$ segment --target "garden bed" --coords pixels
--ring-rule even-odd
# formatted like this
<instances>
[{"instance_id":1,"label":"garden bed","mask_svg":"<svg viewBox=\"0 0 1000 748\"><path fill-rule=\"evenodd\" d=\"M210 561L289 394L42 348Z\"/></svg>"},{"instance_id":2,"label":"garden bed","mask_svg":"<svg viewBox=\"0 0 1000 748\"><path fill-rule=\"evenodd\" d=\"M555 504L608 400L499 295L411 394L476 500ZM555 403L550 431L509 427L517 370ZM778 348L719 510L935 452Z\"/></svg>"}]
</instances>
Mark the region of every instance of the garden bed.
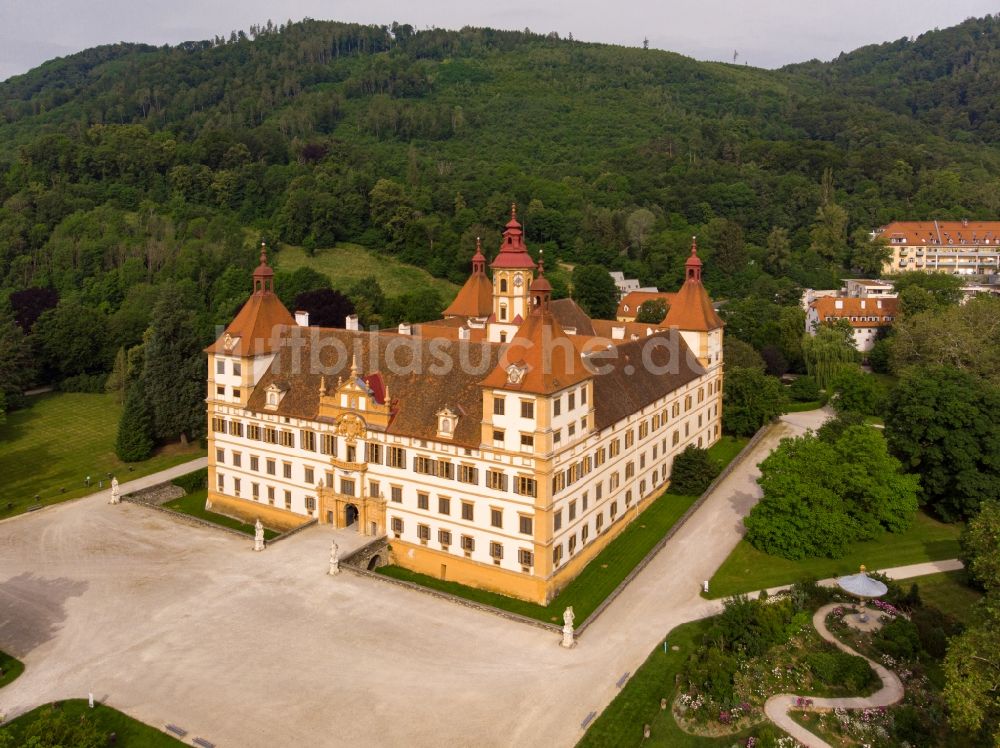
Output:
<instances>
[{"instance_id":1,"label":"garden bed","mask_svg":"<svg viewBox=\"0 0 1000 748\"><path fill-rule=\"evenodd\" d=\"M22 662L0 650L0 688L6 686L20 676L24 670L24 666Z\"/></svg>"},{"instance_id":2,"label":"garden bed","mask_svg":"<svg viewBox=\"0 0 1000 748\"><path fill-rule=\"evenodd\" d=\"M4 738L10 736L12 746L33 745L32 739L43 737L42 745L82 746L113 745L117 748L175 748L186 744L154 728L110 707L98 703L90 710L87 700L73 699L41 706L22 715L0 728L0 745L6 745Z\"/></svg>"},{"instance_id":3,"label":"garden bed","mask_svg":"<svg viewBox=\"0 0 1000 748\"><path fill-rule=\"evenodd\" d=\"M247 523L205 509L205 504L207 497L207 490L199 490L185 496L162 504L162 508L186 515L251 536L255 535L255 524ZM276 537L281 533L265 527L264 532L265 540L270 540Z\"/></svg>"}]
</instances>

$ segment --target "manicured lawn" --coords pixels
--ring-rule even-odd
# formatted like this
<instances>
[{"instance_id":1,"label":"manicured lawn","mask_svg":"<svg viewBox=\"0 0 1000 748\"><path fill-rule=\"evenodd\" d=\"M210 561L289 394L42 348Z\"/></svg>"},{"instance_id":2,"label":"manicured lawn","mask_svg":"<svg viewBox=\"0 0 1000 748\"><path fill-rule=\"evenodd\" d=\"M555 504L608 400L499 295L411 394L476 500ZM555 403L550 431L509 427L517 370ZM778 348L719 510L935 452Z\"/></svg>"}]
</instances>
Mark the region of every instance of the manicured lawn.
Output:
<instances>
[{"instance_id":1,"label":"manicured lawn","mask_svg":"<svg viewBox=\"0 0 1000 748\"><path fill-rule=\"evenodd\" d=\"M589 728L576 748L612 748L631 746L667 746L673 748L744 745L746 737L754 730L718 738L710 738L691 735L680 729L672 715L671 706L676 689L675 679L696 647L702 635L713 622L709 619L679 626L666 637L668 648L665 653L662 646L657 647L627 682L621 691ZM643 727L646 723L652 727L649 740L643 740ZM667 710L660 710L661 697L668 700Z\"/></svg>"},{"instance_id":2,"label":"manicured lawn","mask_svg":"<svg viewBox=\"0 0 1000 748\"><path fill-rule=\"evenodd\" d=\"M112 395L75 393L51 393L32 397L28 408L8 413L5 424L0 425L0 473L4 490L0 502L0 518L21 513L34 506L55 503L98 491L100 479L108 487L108 473L115 474L122 483L205 455L204 451L196 445L169 445L144 462L131 464L122 463L113 453L121 407ZM90 475L91 485L87 486L84 479Z\"/></svg>"},{"instance_id":3,"label":"manicured lawn","mask_svg":"<svg viewBox=\"0 0 1000 748\"><path fill-rule=\"evenodd\" d=\"M970 622L973 606L983 597L982 593L968 586L966 570L951 571L904 580L904 585L916 582L922 600L927 605L932 606L966 624Z\"/></svg>"},{"instance_id":4,"label":"manicured lawn","mask_svg":"<svg viewBox=\"0 0 1000 748\"><path fill-rule=\"evenodd\" d=\"M822 407L823 403L820 401L808 401L806 402L790 402L784 411L787 413L794 413L815 410Z\"/></svg>"},{"instance_id":5,"label":"manicured lawn","mask_svg":"<svg viewBox=\"0 0 1000 748\"><path fill-rule=\"evenodd\" d=\"M743 539L710 580L710 597L717 598L806 580L827 578L857 571L860 564L864 564L871 570L953 558L959 555L958 537L962 528L960 524L945 524L938 521L919 511L910 529L900 534L886 534L875 540L854 544L842 559L808 559L793 561L769 555L757 550Z\"/></svg>"},{"instance_id":6,"label":"manicured lawn","mask_svg":"<svg viewBox=\"0 0 1000 748\"><path fill-rule=\"evenodd\" d=\"M14 739L12 745L24 745L31 732L30 728L34 722L48 710L63 717L66 726L75 725L82 720L90 721L99 733L109 737L112 732L116 736L113 745L118 748L174 748L185 744L153 727L138 721L110 707L98 704L91 711L85 699L73 699L41 706L15 719L0 729L0 736L8 732ZM113 744L109 739L107 745Z\"/></svg>"},{"instance_id":7,"label":"manicured lawn","mask_svg":"<svg viewBox=\"0 0 1000 748\"><path fill-rule=\"evenodd\" d=\"M174 500L164 503L163 507L247 534L252 537L255 532L255 526L205 509L205 504L207 496L207 490L203 489ZM265 541L276 537L279 533L265 527L264 531Z\"/></svg>"},{"instance_id":8,"label":"manicured lawn","mask_svg":"<svg viewBox=\"0 0 1000 748\"><path fill-rule=\"evenodd\" d=\"M2 651L0 651L0 689L13 681L23 673L24 669L23 663Z\"/></svg>"},{"instance_id":9,"label":"manicured lawn","mask_svg":"<svg viewBox=\"0 0 1000 748\"><path fill-rule=\"evenodd\" d=\"M436 278L420 268L402 263L392 257L375 253L359 245L339 242L335 247L317 249L313 257L309 257L301 247L283 246L277 258L278 265L282 271L293 271L302 266L307 266L329 277L334 288L343 291L364 277L373 276L377 279L385 294L390 297L431 288L437 290L446 304L452 301L458 290L457 286L443 279Z\"/></svg>"},{"instance_id":10,"label":"manicured lawn","mask_svg":"<svg viewBox=\"0 0 1000 748\"><path fill-rule=\"evenodd\" d=\"M720 469L728 465L745 446L749 442L749 438L724 435L717 443L708 449L709 456L716 461L720 465Z\"/></svg>"}]
</instances>

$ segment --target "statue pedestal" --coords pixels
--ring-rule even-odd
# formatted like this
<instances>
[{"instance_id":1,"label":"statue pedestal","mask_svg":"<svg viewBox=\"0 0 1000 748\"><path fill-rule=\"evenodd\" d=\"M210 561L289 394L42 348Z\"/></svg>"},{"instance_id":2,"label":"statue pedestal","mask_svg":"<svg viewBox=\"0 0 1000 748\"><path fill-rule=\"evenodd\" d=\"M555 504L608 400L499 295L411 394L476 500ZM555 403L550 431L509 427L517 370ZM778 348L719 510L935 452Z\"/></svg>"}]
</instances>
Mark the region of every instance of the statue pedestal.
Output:
<instances>
[{"instance_id":1,"label":"statue pedestal","mask_svg":"<svg viewBox=\"0 0 1000 748\"><path fill-rule=\"evenodd\" d=\"M559 646L566 648L572 648L576 646L576 643L574 633L574 629L572 625L564 625L563 630L563 636Z\"/></svg>"},{"instance_id":2,"label":"statue pedestal","mask_svg":"<svg viewBox=\"0 0 1000 748\"><path fill-rule=\"evenodd\" d=\"M339 575L340 571L339 562L331 562L329 567L328 574L332 576Z\"/></svg>"}]
</instances>

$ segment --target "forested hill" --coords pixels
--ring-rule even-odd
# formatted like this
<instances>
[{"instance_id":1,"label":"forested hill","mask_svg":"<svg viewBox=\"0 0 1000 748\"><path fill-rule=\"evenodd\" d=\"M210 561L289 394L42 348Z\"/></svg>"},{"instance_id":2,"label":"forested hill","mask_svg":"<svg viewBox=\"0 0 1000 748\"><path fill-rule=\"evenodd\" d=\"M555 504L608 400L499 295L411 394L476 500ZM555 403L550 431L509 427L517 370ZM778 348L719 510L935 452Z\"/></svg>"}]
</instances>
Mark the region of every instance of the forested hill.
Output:
<instances>
[{"instance_id":1,"label":"forested hill","mask_svg":"<svg viewBox=\"0 0 1000 748\"><path fill-rule=\"evenodd\" d=\"M892 42L868 46L842 55L829 64L816 61L786 67L785 71L805 74L821 82L826 92L859 99L901 114L910 115L957 140L1000 143L1000 100L996 94L1000 89L1000 16L988 16L981 19L971 19L954 27L925 33L914 39L905 38Z\"/></svg>"},{"instance_id":2,"label":"forested hill","mask_svg":"<svg viewBox=\"0 0 1000 748\"><path fill-rule=\"evenodd\" d=\"M880 264L866 232L891 218L995 218L1000 212L1000 149L984 126L952 127L928 107L915 113L898 103L908 86L920 90L919 55L973 38L981 71L994 50L992 18L836 61L776 71L697 61L667 52L600 45L522 32L469 29L449 31L305 21L171 47L112 45L55 60L0 84L0 300L17 291L15 313L33 337L32 321L51 306L34 349L48 378L109 369L116 351L140 344L159 287L167 282L204 325L225 322L243 297L261 236L276 248L299 244L309 252L347 240L460 282L478 236L492 249L515 200L532 250L565 263L603 265L668 289L677 286L692 234L697 234L710 291L718 297L754 297L795 305L797 286L829 287L847 272L872 272ZM434 314L448 299L425 299L423 312L405 303L380 316ZM966 80L959 71L932 79L935 93ZM103 339L67 364L66 345ZM903 83L881 84L891 71Z\"/></svg>"}]
</instances>

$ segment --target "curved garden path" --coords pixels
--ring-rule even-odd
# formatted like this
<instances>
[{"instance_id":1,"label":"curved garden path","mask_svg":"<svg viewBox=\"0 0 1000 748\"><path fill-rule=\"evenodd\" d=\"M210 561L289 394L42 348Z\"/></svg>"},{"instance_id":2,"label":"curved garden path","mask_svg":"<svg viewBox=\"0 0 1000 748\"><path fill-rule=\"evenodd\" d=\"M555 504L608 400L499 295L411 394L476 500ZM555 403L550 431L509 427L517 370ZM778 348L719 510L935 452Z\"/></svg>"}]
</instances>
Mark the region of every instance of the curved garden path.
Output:
<instances>
[{"instance_id":1,"label":"curved garden path","mask_svg":"<svg viewBox=\"0 0 1000 748\"><path fill-rule=\"evenodd\" d=\"M867 697L825 698L815 698L809 697L812 703L810 709L860 709L893 705L901 700L904 693L903 686L897 675L880 664L860 654L840 641L830 633L825 624L827 614L843 604L833 603L824 606L817 610L812 619L814 626L821 637L846 653L863 657L876 672L882 683L882 689ZM832 748L829 744L818 737L793 720L788 714L791 709L797 708L796 701L800 696L792 694L780 694L770 697L765 703L764 711L769 719L807 748Z\"/></svg>"}]
</instances>

